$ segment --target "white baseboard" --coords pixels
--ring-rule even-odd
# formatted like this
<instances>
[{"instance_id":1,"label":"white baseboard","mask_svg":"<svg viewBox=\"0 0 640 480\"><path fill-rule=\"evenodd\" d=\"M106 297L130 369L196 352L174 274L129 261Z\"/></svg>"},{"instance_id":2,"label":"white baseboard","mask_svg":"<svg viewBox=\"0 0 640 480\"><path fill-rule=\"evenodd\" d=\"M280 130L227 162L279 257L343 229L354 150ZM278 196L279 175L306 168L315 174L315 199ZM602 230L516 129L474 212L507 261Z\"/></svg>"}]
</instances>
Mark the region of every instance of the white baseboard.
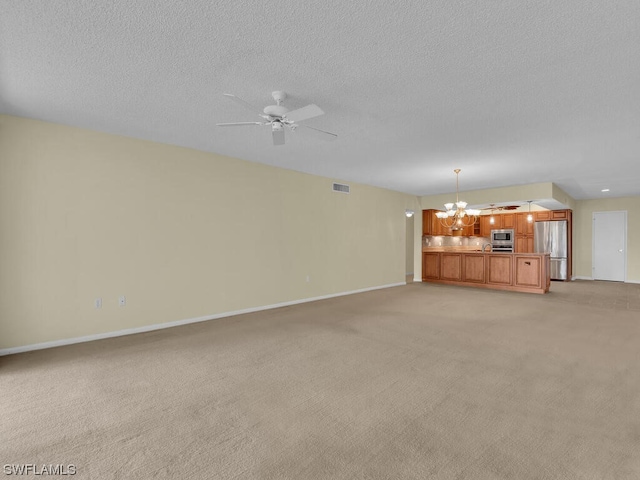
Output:
<instances>
[{"instance_id":1,"label":"white baseboard","mask_svg":"<svg viewBox=\"0 0 640 480\"><path fill-rule=\"evenodd\" d=\"M321 296L296 300L269 305L244 309L240 310L205 316L157 324L109 332L46 342L10 348L0 349L0 356L8 355L80 343L146 332L206 321L226 317L267 310L326 299L376 290L406 285L405 282L397 283L332 294Z\"/></svg>"},{"instance_id":2,"label":"white baseboard","mask_svg":"<svg viewBox=\"0 0 640 480\"><path fill-rule=\"evenodd\" d=\"M414 277L414 283L417 283L422 282L422 278Z\"/></svg>"},{"instance_id":3,"label":"white baseboard","mask_svg":"<svg viewBox=\"0 0 640 480\"><path fill-rule=\"evenodd\" d=\"M594 278L590 277L582 276L576 276L572 277L572 280L583 280L594 281ZM625 280L624 283L636 284L640 284L640 281L630 280Z\"/></svg>"}]
</instances>

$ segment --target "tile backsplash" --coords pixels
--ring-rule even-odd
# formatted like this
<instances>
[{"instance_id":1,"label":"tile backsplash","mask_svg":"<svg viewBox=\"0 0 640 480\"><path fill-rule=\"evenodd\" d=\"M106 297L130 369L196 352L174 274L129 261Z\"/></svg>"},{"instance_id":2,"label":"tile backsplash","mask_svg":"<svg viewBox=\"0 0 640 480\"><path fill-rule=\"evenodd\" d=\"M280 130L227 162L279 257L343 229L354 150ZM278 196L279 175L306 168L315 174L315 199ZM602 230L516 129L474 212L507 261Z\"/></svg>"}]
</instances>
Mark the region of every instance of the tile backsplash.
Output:
<instances>
[{"instance_id":1,"label":"tile backsplash","mask_svg":"<svg viewBox=\"0 0 640 480\"><path fill-rule=\"evenodd\" d=\"M490 243L490 237L465 237L443 236L423 236L423 246L426 247L451 246L478 246L482 247L485 243Z\"/></svg>"}]
</instances>

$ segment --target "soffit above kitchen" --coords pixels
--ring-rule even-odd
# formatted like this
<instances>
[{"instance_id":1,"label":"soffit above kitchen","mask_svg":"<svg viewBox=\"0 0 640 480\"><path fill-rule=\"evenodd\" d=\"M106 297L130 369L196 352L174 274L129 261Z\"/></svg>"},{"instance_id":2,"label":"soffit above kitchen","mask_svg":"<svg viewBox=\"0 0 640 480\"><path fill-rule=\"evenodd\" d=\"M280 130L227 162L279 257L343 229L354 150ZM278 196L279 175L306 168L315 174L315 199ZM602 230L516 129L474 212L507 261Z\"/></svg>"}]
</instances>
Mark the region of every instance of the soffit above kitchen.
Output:
<instances>
[{"instance_id":1,"label":"soffit above kitchen","mask_svg":"<svg viewBox=\"0 0 640 480\"><path fill-rule=\"evenodd\" d=\"M451 171L461 168L460 189L464 191L552 181L575 199L640 194L640 2L579 0L556 2L408 2L401 0L378 2L294 2L279 0L264 3L236 0L176 2L167 0L115 1L110 2L5 0L0 8L0 113L36 119L181 146L351 182L358 182L422 196L456 191ZM260 118L222 94L231 93L260 108L273 104L272 91L286 91L285 106L291 110L315 103L326 113L306 121L306 125L338 134L338 139L329 143L300 131L286 132L286 144L273 146L270 130L257 126L221 129L216 122L260 122Z\"/></svg>"}]
</instances>

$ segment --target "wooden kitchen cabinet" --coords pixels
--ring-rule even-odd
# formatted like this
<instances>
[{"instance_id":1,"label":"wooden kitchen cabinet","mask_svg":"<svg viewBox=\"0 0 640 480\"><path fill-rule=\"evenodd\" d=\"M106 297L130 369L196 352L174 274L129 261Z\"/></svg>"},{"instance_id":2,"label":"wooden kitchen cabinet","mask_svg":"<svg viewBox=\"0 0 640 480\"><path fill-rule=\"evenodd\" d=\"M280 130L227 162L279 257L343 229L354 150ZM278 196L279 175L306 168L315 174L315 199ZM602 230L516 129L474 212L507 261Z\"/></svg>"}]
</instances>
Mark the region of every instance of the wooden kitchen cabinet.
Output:
<instances>
[{"instance_id":1,"label":"wooden kitchen cabinet","mask_svg":"<svg viewBox=\"0 0 640 480\"><path fill-rule=\"evenodd\" d=\"M537 221L549 221L551 218L551 211L547 210L545 211L538 211L534 212L534 220Z\"/></svg>"},{"instance_id":2,"label":"wooden kitchen cabinet","mask_svg":"<svg viewBox=\"0 0 640 480\"><path fill-rule=\"evenodd\" d=\"M534 217L535 221L543 221L564 220L568 220L570 215L571 210L547 210L543 211L538 211L534 212Z\"/></svg>"},{"instance_id":3,"label":"wooden kitchen cabinet","mask_svg":"<svg viewBox=\"0 0 640 480\"><path fill-rule=\"evenodd\" d=\"M493 214L494 222L492 225L490 222L492 215L482 215L480 218L480 224L479 235L486 237L490 236L491 230L498 229L515 229L516 223L516 217L514 213L509 213L505 214Z\"/></svg>"},{"instance_id":4,"label":"wooden kitchen cabinet","mask_svg":"<svg viewBox=\"0 0 640 480\"><path fill-rule=\"evenodd\" d=\"M528 212L520 212L516 214L516 221L515 236L533 236L534 232L534 222L528 222L527 220Z\"/></svg>"},{"instance_id":5,"label":"wooden kitchen cabinet","mask_svg":"<svg viewBox=\"0 0 640 480\"><path fill-rule=\"evenodd\" d=\"M451 235L451 230L442 225L436 214L439 210L432 209L423 210L423 235L444 236Z\"/></svg>"},{"instance_id":6,"label":"wooden kitchen cabinet","mask_svg":"<svg viewBox=\"0 0 640 480\"><path fill-rule=\"evenodd\" d=\"M541 274L543 267L543 262L549 257L535 256L526 256L516 255L514 263L514 286L529 288L543 288L542 284L545 280Z\"/></svg>"},{"instance_id":7,"label":"wooden kitchen cabinet","mask_svg":"<svg viewBox=\"0 0 640 480\"><path fill-rule=\"evenodd\" d=\"M488 272L487 283L491 285L502 286L507 286L512 284L512 269L513 255L509 254L497 254L488 256L488 266L487 264Z\"/></svg>"},{"instance_id":8,"label":"wooden kitchen cabinet","mask_svg":"<svg viewBox=\"0 0 640 480\"><path fill-rule=\"evenodd\" d=\"M477 218L475 223L466 227L464 227L463 232L463 236L476 236L480 235L480 220L481 219Z\"/></svg>"},{"instance_id":9,"label":"wooden kitchen cabinet","mask_svg":"<svg viewBox=\"0 0 640 480\"><path fill-rule=\"evenodd\" d=\"M462 281L462 254L456 253L441 253L441 262L440 279L454 281Z\"/></svg>"},{"instance_id":10,"label":"wooden kitchen cabinet","mask_svg":"<svg viewBox=\"0 0 640 480\"><path fill-rule=\"evenodd\" d=\"M488 220L489 222L492 216L493 216L494 220L493 224L489 223L489 227L490 226L489 230L494 229L501 229L502 227L502 214L494 214L494 215L490 215L488 216Z\"/></svg>"},{"instance_id":11,"label":"wooden kitchen cabinet","mask_svg":"<svg viewBox=\"0 0 640 480\"><path fill-rule=\"evenodd\" d=\"M516 217L517 216L513 213L506 213L500 215L501 219L501 229L515 229Z\"/></svg>"},{"instance_id":12,"label":"wooden kitchen cabinet","mask_svg":"<svg viewBox=\"0 0 640 480\"><path fill-rule=\"evenodd\" d=\"M521 236L515 235L514 253L533 253L534 249L534 236Z\"/></svg>"},{"instance_id":13,"label":"wooden kitchen cabinet","mask_svg":"<svg viewBox=\"0 0 640 480\"><path fill-rule=\"evenodd\" d=\"M491 232L492 227L494 226L490 224L490 215L484 215L480 216L480 236L485 237L489 237Z\"/></svg>"},{"instance_id":14,"label":"wooden kitchen cabinet","mask_svg":"<svg viewBox=\"0 0 640 480\"><path fill-rule=\"evenodd\" d=\"M423 270L422 277L424 282L485 288L543 294L549 291L550 285L550 254L522 254L500 253L462 252L425 252L423 254Z\"/></svg>"},{"instance_id":15,"label":"wooden kitchen cabinet","mask_svg":"<svg viewBox=\"0 0 640 480\"><path fill-rule=\"evenodd\" d=\"M422 234L425 235L433 235L432 231L431 210L423 210L422 213Z\"/></svg>"},{"instance_id":16,"label":"wooden kitchen cabinet","mask_svg":"<svg viewBox=\"0 0 640 480\"><path fill-rule=\"evenodd\" d=\"M423 281L430 280L438 280L440 277L440 255L437 253L431 253L425 252L423 254L422 277Z\"/></svg>"},{"instance_id":17,"label":"wooden kitchen cabinet","mask_svg":"<svg viewBox=\"0 0 640 480\"><path fill-rule=\"evenodd\" d=\"M486 267L485 262L487 256L483 254L479 254L475 255L471 254L467 254L463 256L463 275L462 282L479 283L486 283L485 280Z\"/></svg>"},{"instance_id":18,"label":"wooden kitchen cabinet","mask_svg":"<svg viewBox=\"0 0 640 480\"><path fill-rule=\"evenodd\" d=\"M528 222L527 220L528 212L516 212L516 225L515 232L514 253L533 253L534 249L534 222Z\"/></svg>"},{"instance_id":19,"label":"wooden kitchen cabinet","mask_svg":"<svg viewBox=\"0 0 640 480\"><path fill-rule=\"evenodd\" d=\"M423 210L423 235L438 236L452 236L452 230L444 226L436 215L439 210L432 209ZM463 228L462 236L476 236L480 235L480 219L476 219L476 223Z\"/></svg>"}]
</instances>

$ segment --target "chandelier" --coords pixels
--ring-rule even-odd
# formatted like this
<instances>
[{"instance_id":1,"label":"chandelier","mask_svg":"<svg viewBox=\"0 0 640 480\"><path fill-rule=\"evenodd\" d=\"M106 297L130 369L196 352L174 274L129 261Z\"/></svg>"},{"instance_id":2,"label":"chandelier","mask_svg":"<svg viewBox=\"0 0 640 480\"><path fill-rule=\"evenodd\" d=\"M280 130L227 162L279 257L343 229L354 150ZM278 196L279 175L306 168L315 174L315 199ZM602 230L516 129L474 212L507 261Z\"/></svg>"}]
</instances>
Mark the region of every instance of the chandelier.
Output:
<instances>
[{"instance_id":1,"label":"chandelier","mask_svg":"<svg viewBox=\"0 0 640 480\"><path fill-rule=\"evenodd\" d=\"M446 211L435 212L437 217L445 228L451 228L452 232L461 232L464 227L468 227L474 224L480 214L480 210L474 209L466 209L467 203L463 201L459 201L458 186L458 177L461 169L455 169L454 171L456 175L456 202L444 204Z\"/></svg>"}]
</instances>

